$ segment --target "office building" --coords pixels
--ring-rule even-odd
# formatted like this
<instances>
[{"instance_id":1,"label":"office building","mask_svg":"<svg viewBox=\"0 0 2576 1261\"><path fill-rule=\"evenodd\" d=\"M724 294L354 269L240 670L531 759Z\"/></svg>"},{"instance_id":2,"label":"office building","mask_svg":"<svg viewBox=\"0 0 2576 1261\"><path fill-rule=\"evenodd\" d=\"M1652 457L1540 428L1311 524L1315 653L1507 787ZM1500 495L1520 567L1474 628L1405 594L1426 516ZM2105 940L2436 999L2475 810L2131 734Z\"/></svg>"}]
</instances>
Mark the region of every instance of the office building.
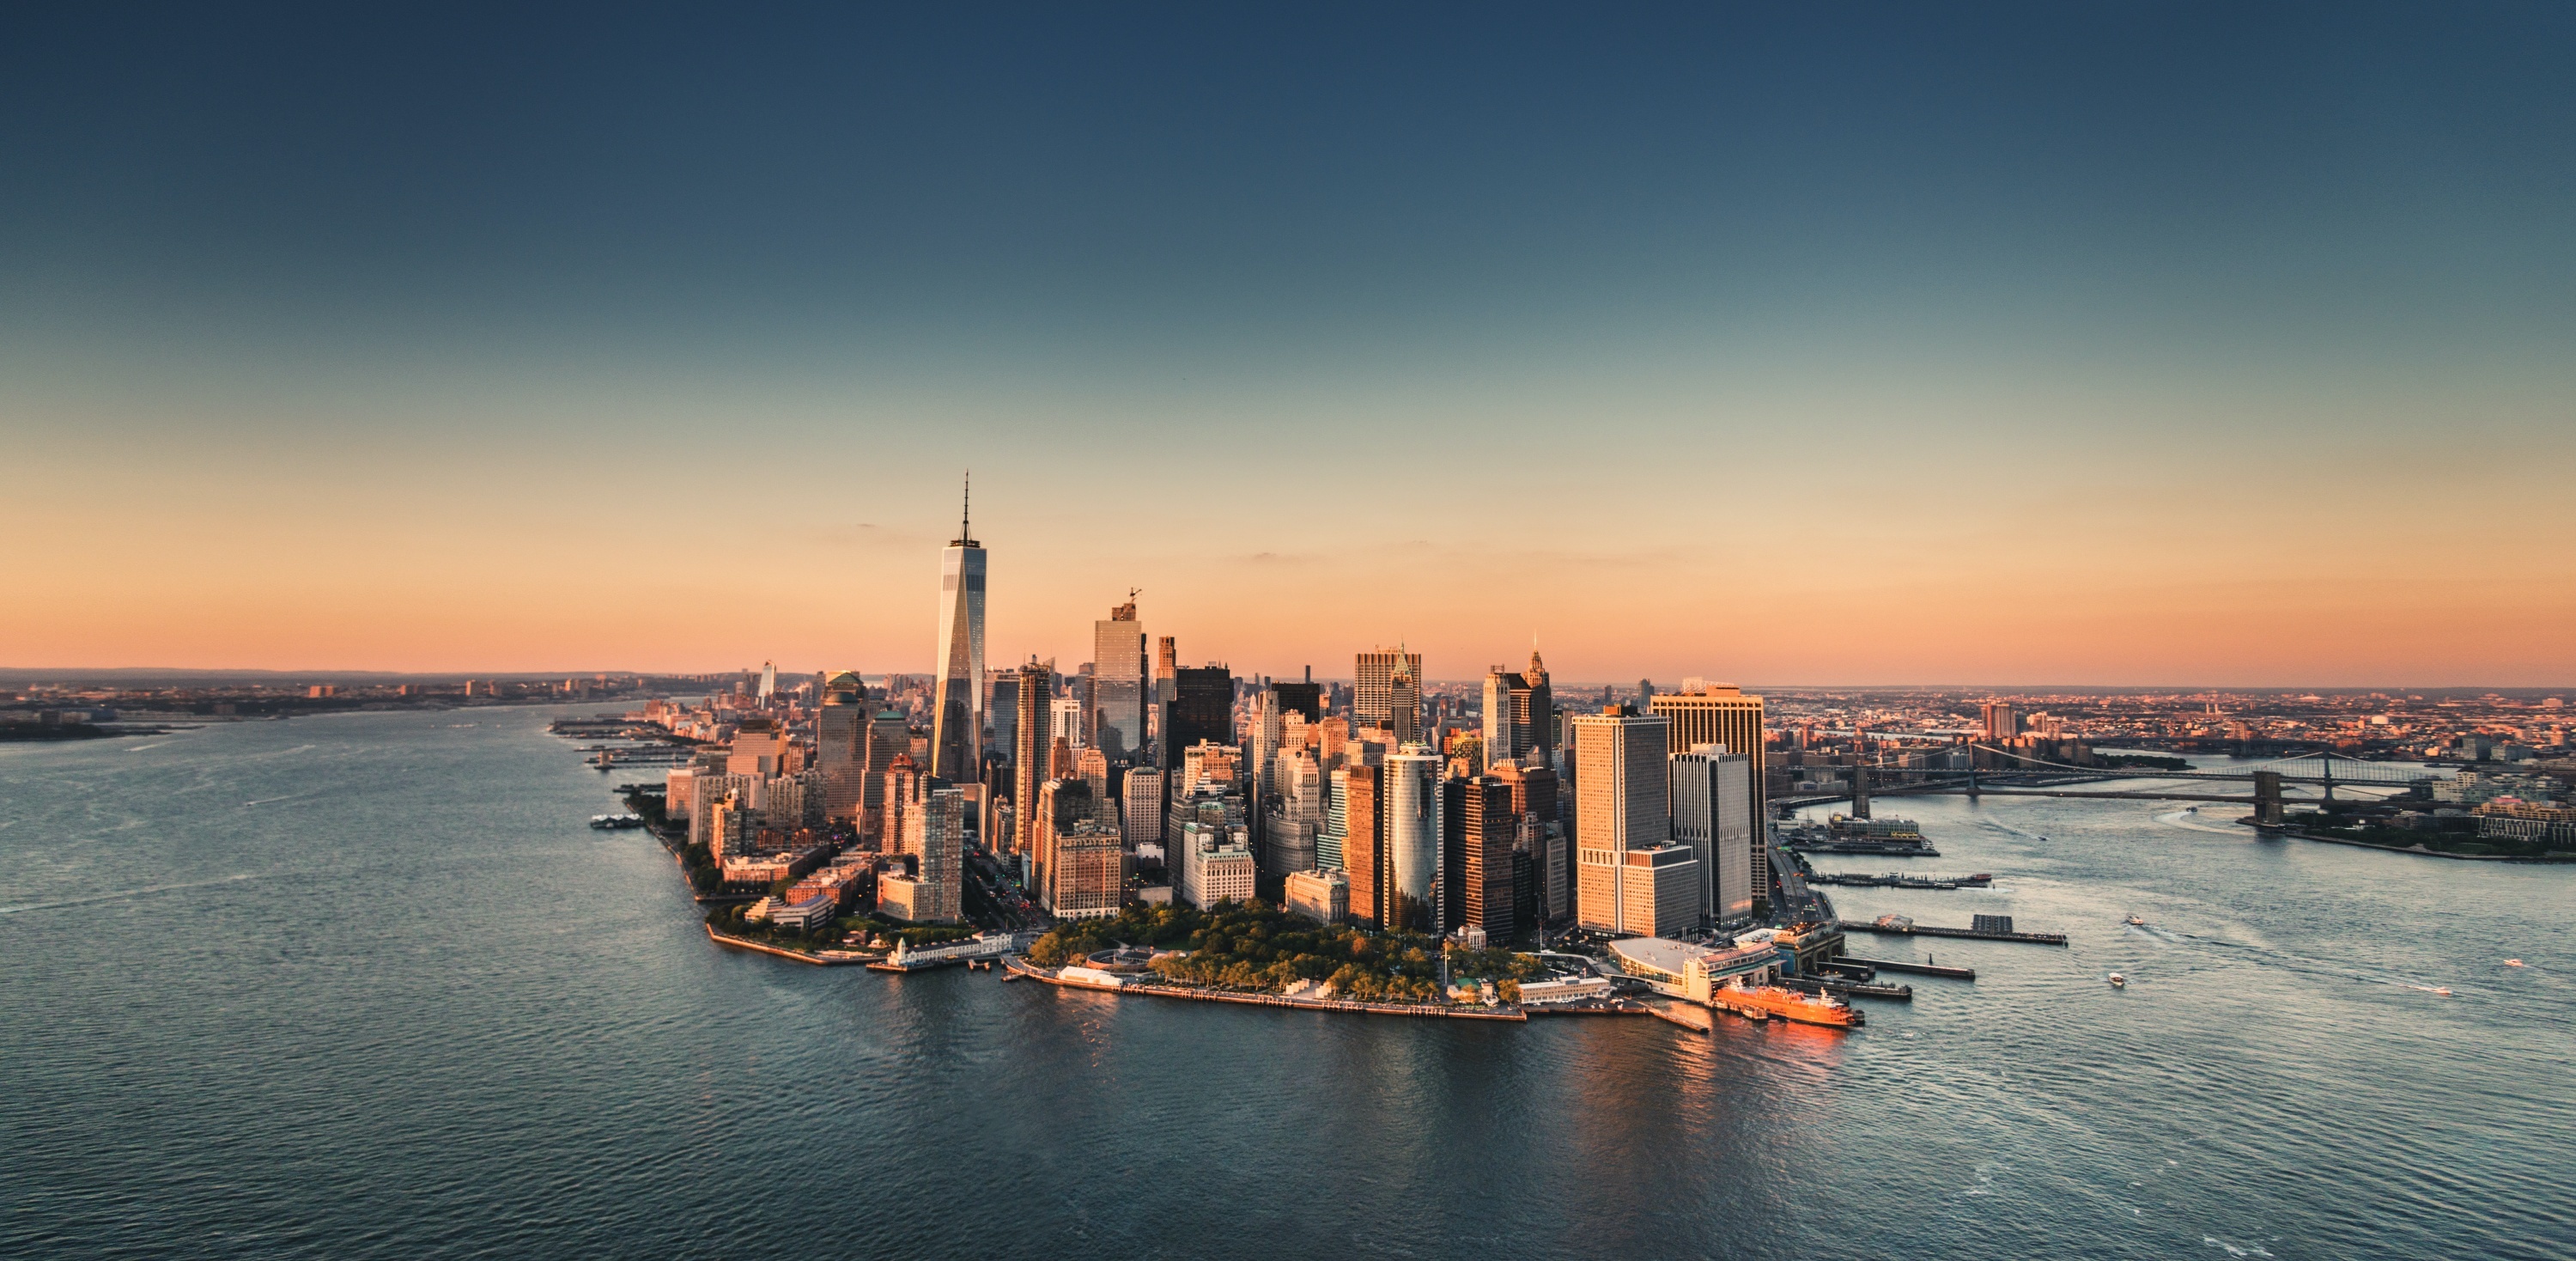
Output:
<instances>
[{"instance_id":1,"label":"office building","mask_svg":"<svg viewBox=\"0 0 2576 1261\"><path fill-rule=\"evenodd\" d=\"M1175 698L1171 705L1170 730L1164 742L1165 767L1178 767L1186 749L1203 742L1230 746L1234 740L1233 721L1234 679L1229 670L1220 664L1201 668L1182 667L1176 670Z\"/></svg>"},{"instance_id":2,"label":"office building","mask_svg":"<svg viewBox=\"0 0 2576 1261\"><path fill-rule=\"evenodd\" d=\"M1160 844L1164 838L1163 832L1167 776L1164 771L1151 767L1135 767L1125 773L1121 800L1122 830L1125 842L1132 849L1141 844Z\"/></svg>"},{"instance_id":3,"label":"office building","mask_svg":"<svg viewBox=\"0 0 2576 1261\"><path fill-rule=\"evenodd\" d=\"M1273 693L1267 689L1260 689L1253 692L1247 730L1247 749L1251 782L1258 802L1280 795L1278 758L1284 736L1284 716Z\"/></svg>"},{"instance_id":4,"label":"office building","mask_svg":"<svg viewBox=\"0 0 2576 1261\"><path fill-rule=\"evenodd\" d=\"M1653 909L1640 906L1632 916L1625 904L1628 883L1623 876L1630 852L1664 849L1670 840L1668 738L1671 722L1663 716L1638 716L1631 706L1609 705L1602 713L1573 719L1575 768L1576 921L1584 928L1607 932L1638 932L1629 922L1652 919Z\"/></svg>"},{"instance_id":5,"label":"office building","mask_svg":"<svg viewBox=\"0 0 2576 1261\"><path fill-rule=\"evenodd\" d=\"M1435 934L1446 932L1442 906L1443 812L1440 791L1441 759L1418 744L1408 744L1387 757L1383 772L1383 818L1389 887L1386 894L1389 926Z\"/></svg>"},{"instance_id":6,"label":"office building","mask_svg":"<svg viewBox=\"0 0 2576 1261\"><path fill-rule=\"evenodd\" d=\"M1058 697L1049 702L1050 725L1048 734L1051 741L1061 741L1071 748L1083 747L1086 743L1087 722L1086 699L1082 697ZM1074 686L1083 686L1082 680L1078 676Z\"/></svg>"},{"instance_id":7,"label":"office building","mask_svg":"<svg viewBox=\"0 0 2576 1261\"><path fill-rule=\"evenodd\" d=\"M962 513L960 535L943 551L941 603L933 694L930 774L954 783L980 783L984 720L980 709L985 667L986 552L971 535L970 516Z\"/></svg>"},{"instance_id":8,"label":"office building","mask_svg":"<svg viewBox=\"0 0 2576 1261\"><path fill-rule=\"evenodd\" d=\"M1670 755L1673 841L1692 847L1699 862L1704 889L1703 916L1720 921L1750 917L1756 888L1753 882L1753 840L1763 824L1753 813L1754 788L1759 775L1751 758L1702 743L1689 752Z\"/></svg>"},{"instance_id":9,"label":"office building","mask_svg":"<svg viewBox=\"0 0 2576 1261\"><path fill-rule=\"evenodd\" d=\"M1276 696L1283 713L1292 713L1300 716L1308 723L1320 722L1323 716L1322 684L1313 682L1310 676L1302 681L1285 681L1272 683L1269 688Z\"/></svg>"},{"instance_id":10,"label":"office building","mask_svg":"<svg viewBox=\"0 0 2576 1261\"><path fill-rule=\"evenodd\" d=\"M1496 945L1510 941L1516 930L1514 853L1519 830L1513 804L1513 785L1496 775L1448 779L1442 786L1444 798L1444 921L1450 928L1477 927Z\"/></svg>"},{"instance_id":11,"label":"office building","mask_svg":"<svg viewBox=\"0 0 2576 1261\"><path fill-rule=\"evenodd\" d=\"M1613 931L1668 939L1701 923L1699 906L1703 881L1694 851L1687 845L1669 844L1652 848L1625 850L1618 872L1620 882L1619 921Z\"/></svg>"},{"instance_id":12,"label":"office building","mask_svg":"<svg viewBox=\"0 0 2576 1261\"><path fill-rule=\"evenodd\" d=\"M1286 878L1284 906L1288 911L1323 924L1339 923L1349 916L1349 880L1342 871L1318 869L1293 873Z\"/></svg>"},{"instance_id":13,"label":"office building","mask_svg":"<svg viewBox=\"0 0 2576 1261\"><path fill-rule=\"evenodd\" d=\"M1373 929L1389 923L1388 897L1392 882L1388 874L1380 803L1383 784L1383 767L1355 766L1334 772L1336 805L1345 823L1340 837L1342 865L1350 884L1349 912L1353 920Z\"/></svg>"},{"instance_id":14,"label":"office building","mask_svg":"<svg viewBox=\"0 0 2576 1261\"><path fill-rule=\"evenodd\" d=\"M1121 907L1126 876L1126 850L1119 832L1087 817L1055 840L1045 888L1045 908L1058 919L1102 918L1115 916Z\"/></svg>"},{"instance_id":15,"label":"office building","mask_svg":"<svg viewBox=\"0 0 2576 1261\"><path fill-rule=\"evenodd\" d=\"M1538 652L1534 647L1527 669L1515 673L1501 666L1492 667L1485 678L1481 732L1487 765L1523 761L1534 752L1552 766L1554 755L1554 709L1548 675Z\"/></svg>"},{"instance_id":16,"label":"office building","mask_svg":"<svg viewBox=\"0 0 2576 1261\"><path fill-rule=\"evenodd\" d=\"M1402 739L1419 738L1419 681L1422 677L1420 654L1380 647L1357 654L1351 718L1353 728L1394 728L1399 704L1394 684L1399 675L1408 681L1414 712L1407 718Z\"/></svg>"},{"instance_id":17,"label":"office building","mask_svg":"<svg viewBox=\"0 0 2576 1261\"><path fill-rule=\"evenodd\" d=\"M1095 622L1093 669L1090 700L1093 743L1111 758L1132 758L1142 750L1145 737L1144 697L1145 637L1138 622L1132 592L1128 602L1112 608L1108 619Z\"/></svg>"},{"instance_id":18,"label":"office building","mask_svg":"<svg viewBox=\"0 0 2576 1261\"><path fill-rule=\"evenodd\" d=\"M1016 670L1015 703L1018 712L1014 722L1013 769L1014 834L1007 852L1025 854L1033 841L1038 787L1046 777L1044 764L1052 747L1042 718L1051 684L1052 668L1033 659Z\"/></svg>"},{"instance_id":19,"label":"office building","mask_svg":"<svg viewBox=\"0 0 2576 1261\"><path fill-rule=\"evenodd\" d=\"M1013 759L1018 743L1017 733L1019 712L1018 696L1021 684L1020 670L1014 668L996 671L987 679L984 712L987 720L986 741L989 761Z\"/></svg>"},{"instance_id":20,"label":"office building","mask_svg":"<svg viewBox=\"0 0 2576 1261\"><path fill-rule=\"evenodd\" d=\"M1172 842L1177 862L1171 863L1177 897L1193 906L1206 910L1224 900L1247 901L1255 895L1257 870L1248 829L1240 825L1224 826L1193 820L1182 827Z\"/></svg>"},{"instance_id":21,"label":"office building","mask_svg":"<svg viewBox=\"0 0 2576 1261\"><path fill-rule=\"evenodd\" d=\"M1667 754L1687 753L1700 744L1719 745L1725 752L1747 756L1753 767L1753 817L1758 822L1768 817L1762 770L1765 746L1763 698L1742 693L1736 685L1685 678L1681 692L1654 695L1648 713L1669 719Z\"/></svg>"}]
</instances>

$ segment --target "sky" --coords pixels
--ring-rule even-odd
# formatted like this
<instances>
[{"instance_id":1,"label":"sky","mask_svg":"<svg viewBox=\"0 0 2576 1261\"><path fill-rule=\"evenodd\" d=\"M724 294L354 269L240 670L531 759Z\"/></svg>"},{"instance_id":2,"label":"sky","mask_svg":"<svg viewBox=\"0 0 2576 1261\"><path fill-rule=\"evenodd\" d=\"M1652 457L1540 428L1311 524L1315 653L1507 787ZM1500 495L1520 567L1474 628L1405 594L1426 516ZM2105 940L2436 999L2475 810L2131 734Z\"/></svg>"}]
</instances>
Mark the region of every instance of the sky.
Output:
<instances>
[{"instance_id":1,"label":"sky","mask_svg":"<svg viewBox=\"0 0 2576 1261\"><path fill-rule=\"evenodd\" d=\"M2567 5L2105 5L549 7L13 6L0 23L0 666L420 670L929 669L940 557L972 469L975 534L990 551L989 661L1087 657L1091 622L1136 587L1146 632L1243 673L1347 675L1354 650L1403 641L1442 679L1543 652L1560 678L1872 683L2550 686L2576 682L2576 17Z\"/></svg>"}]
</instances>

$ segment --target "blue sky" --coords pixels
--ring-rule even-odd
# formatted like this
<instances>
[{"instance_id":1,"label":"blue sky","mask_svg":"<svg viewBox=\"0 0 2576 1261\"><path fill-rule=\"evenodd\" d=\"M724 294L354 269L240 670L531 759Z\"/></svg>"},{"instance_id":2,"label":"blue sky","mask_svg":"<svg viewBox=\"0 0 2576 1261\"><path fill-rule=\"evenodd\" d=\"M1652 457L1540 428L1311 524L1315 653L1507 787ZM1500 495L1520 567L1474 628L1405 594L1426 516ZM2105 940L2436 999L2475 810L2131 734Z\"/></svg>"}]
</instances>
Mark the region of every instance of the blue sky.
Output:
<instances>
[{"instance_id":1,"label":"blue sky","mask_svg":"<svg viewBox=\"0 0 2576 1261\"><path fill-rule=\"evenodd\" d=\"M2561 682L2569 659L2576 296L2576 14L2559 5L1886 7L683 9L72 9L0 17L0 412L28 488L0 523L43 533L105 497L131 507L0 572L63 598L0 621L11 665L729 666L767 656L904 669L931 651L918 541L943 535L957 469L978 467L996 551L996 654L1077 652L1086 622L1131 582L1192 642L1271 670L1407 632L1472 671L1539 628L1603 677L1689 673L1804 680L1948 679ZM565 502L595 492L643 498L671 528L637 563L736 565L753 588L816 580L831 590L760 623L679 614L649 639L582 614L622 580ZM2463 658L2405 597L2430 567L2456 575L2488 637ZM1833 604L1874 598L1920 607L1942 631L1895 645L1830 632ZM2316 535L2369 563L2289 574L2248 541ZM142 592L175 584L218 609L203 625L134 631ZM1526 579L1548 602L1491 591Z\"/></svg>"}]
</instances>

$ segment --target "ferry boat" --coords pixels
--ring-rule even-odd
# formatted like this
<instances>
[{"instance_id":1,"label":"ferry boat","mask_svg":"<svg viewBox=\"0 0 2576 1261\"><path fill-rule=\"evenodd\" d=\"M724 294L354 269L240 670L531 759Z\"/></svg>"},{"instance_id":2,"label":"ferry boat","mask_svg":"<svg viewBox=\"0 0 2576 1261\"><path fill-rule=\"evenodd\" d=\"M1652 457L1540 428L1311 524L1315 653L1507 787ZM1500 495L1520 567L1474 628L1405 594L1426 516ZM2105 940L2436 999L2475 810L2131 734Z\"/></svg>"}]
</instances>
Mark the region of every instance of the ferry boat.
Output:
<instances>
[{"instance_id":1,"label":"ferry boat","mask_svg":"<svg viewBox=\"0 0 2576 1261\"><path fill-rule=\"evenodd\" d=\"M1847 1003L1830 995L1810 995L1775 986L1725 986L1713 991L1710 1002L1712 1006L1732 1010L1752 1018L1778 1018L1801 1023L1843 1028L1857 1028L1866 1023L1863 1015Z\"/></svg>"}]
</instances>

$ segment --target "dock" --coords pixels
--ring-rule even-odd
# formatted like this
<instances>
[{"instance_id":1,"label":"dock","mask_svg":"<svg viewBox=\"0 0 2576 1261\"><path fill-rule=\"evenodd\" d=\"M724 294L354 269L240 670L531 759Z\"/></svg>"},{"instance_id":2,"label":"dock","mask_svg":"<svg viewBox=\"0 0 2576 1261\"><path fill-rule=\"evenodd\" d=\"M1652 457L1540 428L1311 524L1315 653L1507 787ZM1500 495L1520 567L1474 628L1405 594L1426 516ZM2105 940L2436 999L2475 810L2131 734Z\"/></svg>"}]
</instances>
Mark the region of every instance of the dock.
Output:
<instances>
[{"instance_id":1,"label":"dock","mask_svg":"<svg viewBox=\"0 0 2576 1261\"><path fill-rule=\"evenodd\" d=\"M1975 969L1966 967L1955 967L1905 961L1891 961L1844 956L1833 962L1863 966L1878 971L1913 974L1972 981L1976 978Z\"/></svg>"},{"instance_id":2,"label":"dock","mask_svg":"<svg viewBox=\"0 0 2576 1261\"><path fill-rule=\"evenodd\" d=\"M1839 928L1846 932L1863 932L1875 934L2011 942L2067 947L2068 939L2064 934L1983 931L1967 928L1956 928L1916 925L1901 927L1851 921L1838 921Z\"/></svg>"}]
</instances>

